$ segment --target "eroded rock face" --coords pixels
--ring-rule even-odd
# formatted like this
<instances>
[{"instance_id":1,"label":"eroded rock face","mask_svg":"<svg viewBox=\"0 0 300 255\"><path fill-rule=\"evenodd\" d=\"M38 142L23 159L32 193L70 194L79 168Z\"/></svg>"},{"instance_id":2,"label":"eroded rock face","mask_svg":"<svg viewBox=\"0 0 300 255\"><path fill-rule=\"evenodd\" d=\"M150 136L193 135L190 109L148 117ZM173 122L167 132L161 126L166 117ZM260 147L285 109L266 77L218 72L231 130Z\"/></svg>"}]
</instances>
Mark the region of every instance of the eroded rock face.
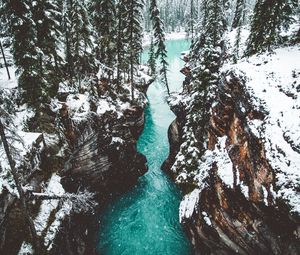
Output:
<instances>
[{"instance_id":1,"label":"eroded rock face","mask_svg":"<svg viewBox=\"0 0 300 255\"><path fill-rule=\"evenodd\" d=\"M86 128L82 136L78 138L79 143L71 158L67 163L64 170L65 174L64 183L67 189L74 191L81 187L85 187L94 192L101 193L102 198L106 196L102 194L110 194L122 192L134 185L139 177L143 175L147 170L146 163L146 158L141 154L137 152L136 142L143 129L144 123L144 113L142 108L133 108L130 112L128 109L123 119L116 119L108 113L100 117L95 117L94 122L89 128Z\"/></svg>"},{"instance_id":2,"label":"eroded rock face","mask_svg":"<svg viewBox=\"0 0 300 255\"><path fill-rule=\"evenodd\" d=\"M209 122L206 126L207 133L200 135L208 137L207 150L215 151L220 146L219 139L225 139L224 149L229 157L232 165L232 171L225 174L232 175L232 182L225 181L220 176L225 175L221 165L216 162L212 162L207 178L202 180L204 189L199 189L195 205L189 217L182 216L181 222L195 248L195 254L300 254L300 248L300 224L299 217L290 213L287 205L279 198L274 196L273 189L276 189L276 174L280 173L280 169L272 169L266 156L266 150L263 139L259 138L252 133L248 123L249 121L264 119L266 113L253 108L250 97L247 92L244 82L232 73L223 78L222 85L216 95L216 99L209 114ZM179 185L183 185L177 179L178 174L170 169L173 165L183 139L179 136L183 127L185 115L183 111L176 110L177 118L182 121L174 121L169 130L169 136L171 148L169 157L162 168L171 174ZM187 174L187 178L194 178ZM186 187L186 183L182 187Z\"/></svg>"},{"instance_id":3,"label":"eroded rock face","mask_svg":"<svg viewBox=\"0 0 300 255\"><path fill-rule=\"evenodd\" d=\"M81 134L76 140L78 143L70 159L65 165L63 183L65 189L70 192L75 192L79 189L84 188L94 192L99 206L94 213L100 213L103 206L107 203L115 196L125 192L136 184L139 177L146 173L147 169L146 160L145 156L137 152L137 140L142 132L144 127L144 109L140 107L133 107L125 112L121 119L114 115L109 113L100 116L96 116L85 125L80 125L85 129L80 132L70 130L70 134L77 133ZM90 255L97 254L96 250L97 234L99 226L98 218L93 214L88 215L73 215L64 220L62 230L56 240L56 246L51 250L51 254L85 254Z\"/></svg>"},{"instance_id":4,"label":"eroded rock face","mask_svg":"<svg viewBox=\"0 0 300 255\"><path fill-rule=\"evenodd\" d=\"M170 150L169 155L167 159L163 164L161 168L170 174L172 174L172 173L168 171L172 166L175 160L175 158L179 151L179 147L181 143L180 125L179 126L178 121L176 118L171 124L168 130L168 137L171 147L170 145Z\"/></svg>"}]
</instances>

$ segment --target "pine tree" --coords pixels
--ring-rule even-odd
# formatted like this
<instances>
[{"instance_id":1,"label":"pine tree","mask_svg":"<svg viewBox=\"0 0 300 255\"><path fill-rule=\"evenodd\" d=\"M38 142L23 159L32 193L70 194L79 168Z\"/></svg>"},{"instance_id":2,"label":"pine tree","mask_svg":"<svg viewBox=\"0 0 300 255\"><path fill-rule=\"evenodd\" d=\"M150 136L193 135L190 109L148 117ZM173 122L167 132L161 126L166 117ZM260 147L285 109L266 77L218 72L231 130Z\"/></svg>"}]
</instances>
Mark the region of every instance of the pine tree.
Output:
<instances>
[{"instance_id":1,"label":"pine tree","mask_svg":"<svg viewBox=\"0 0 300 255\"><path fill-rule=\"evenodd\" d=\"M168 84L167 73L168 69L167 56L167 51L165 43L165 39L164 26L160 18L160 14L159 10L157 6L156 0L151 0L150 8L152 24L154 31L155 42L154 43L157 49L156 54L156 58L160 58L160 64L161 66L160 73L162 76L162 80L165 85L167 89L168 94L170 94L170 92Z\"/></svg>"},{"instance_id":2,"label":"pine tree","mask_svg":"<svg viewBox=\"0 0 300 255\"><path fill-rule=\"evenodd\" d=\"M117 18L117 27L116 50L116 54L117 80L117 84L120 85L121 79L121 75L122 69L124 72L126 68L128 63L126 55L126 48L127 42L125 39L125 29L127 25L126 22L126 15L128 12L126 4L126 0L120 0L117 4L116 8Z\"/></svg>"},{"instance_id":3,"label":"pine tree","mask_svg":"<svg viewBox=\"0 0 300 255\"><path fill-rule=\"evenodd\" d=\"M23 100L33 106L38 108L42 101L43 89L45 86L45 81L38 71L39 67L38 57L39 51L37 44L36 24L33 19L32 11L33 7L31 1L27 0L22 1L20 0L7 0L4 4L4 8L9 18L9 31L12 37L12 50L15 63L19 77L19 86L22 90Z\"/></svg>"},{"instance_id":4,"label":"pine tree","mask_svg":"<svg viewBox=\"0 0 300 255\"><path fill-rule=\"evenodd\" d=\"M189 24L189 31L192 39L192 43L193 43L195 30L195 23L196 11L195 7L194 0L190 0L190 18L188 26Z\"/></svg>"},{"instance_id":5,"label":"pine tree","mask_svg":"<svg viewBox=\"0 0 300 255\"><path fill-rule=\"evenodd\" d=\"M126 0L125 3L127 7L127 13L126 20L128 24L125 31L127 37L128 45L129 56L130 76L131 88L132 102L134 99L134 73L136 65L138 65L140 60L140 55L143 49L142 46L142 34L143 30L141 22L142 22L142 13L143 3L138 0Z\"/></svg>"},{"instance_id":6,"label":"pine tree","mask_svg":"<svg viewBox=\"0 0 300 255\"><path fill-rule=\"evenodd\" d=\"M200 80L202 81L200 90L204 90L210 86L210 84L216 84L216 80L212 77L216 77L215 73L218 73L222 57L223 46L224 42L222 38L225 31L225 22L223 12L224 7L222 0L213 0L209 1L205 0L202 3L202 15L203 17L201 23L201 33L198 39L192 47L192 59L196 61L200 60L201 70L198 75Z\"/></svg>"},{"instance_id":7,"label":"pine tree","mask_svg":"<svg viewBox=\"0 0 300 255\"><path fill-rule=\"evenodd\" d=\"M151 37L151 41L149 51L149 55L148 64L150 68L150 74L153 76L155 76L156 70L156 65L155 48L153 38L154 37Z\"/></svg>"},{"instance_id":8,"label":"pine tree","mask_svg":"<svg viewBox=\"0 0 300 255\"><path fill-rule=\"evenodd\" d=\"M67 71L69 75L70 82L73 83L74 77L79 86L82 78L90 72L94 71L94 67L92 59L92 50L93 46L92 41L92 35L91 26L86 3L84 0L67 0L64 5L64 15L63 19L64 21L65 41L64 39L66 53Z\"/></svg>"},{"instance_id":9,"label":"pine tree","mask_svg":"<svg viewBox=\"0 0 300 255\"><path fill-rule=\"evenodd\" d=\"M236 34L234 49L233 61L236 63L239 57L240 46L241 36L241 29L244 18L245 12L244 13L245 5L245 0L238 0L237 3L234 17L232 25L232 28L236 28L237 29Z\"/></svg>"},{"instance_id":10,"label":"pine tree","mask_svg":"<svg viewBox=\"0 0 300 255\"><path fill-rule=\"evenodd\" d=\"M245 7L245 0L237 0L235 14L234 13L234 18L232 24L232 29L237 28L242 25L243 15Z\"/></svg>"},{"instance_id":11,"label":"pine tree","mask_svg":"<svg viewBox=\"0 0 300 255\"><path fill-rule=\"evenodd\" d=\"M5 6L4 2L0 0L0 48L4 64L5 68L6 68L7 74L9 80L11 79L11 75L10 74L9 69L4 50L4 46L2 43L1 38L8 35L8 18L6 14Z\"/></svg>"},{"instance_id":12,"label":"pine tree","mask_svg":"<svg viewBox=\"0 0 300 255\"><path fill-rule=\"evenodd\" d=\"M56 1L50 1L42 0L34 1L4 0L2 8L6 13L7 29L12 38L12 50L19 77L19 86L23 93L23 100L38 109L49 95L49 91L53 96L56 93L58 84L59 83L57 74L59 58L58 53L58 38L60 34L59 27L57 23L60 18Z\"/></svg>"},{"instance_id":13,"label":"pine tree","mask_svg":"<svg viewBox=\"0 0 300 255\"><path fill-rule=\"evenodd\" d=\"M200 154L204 152L207 147L207 142L206 131L208 128L210 110L216 91L218 91L220 79L220 69L223 60L224 44L223 36L225 32L226 22L224 19L224 0L203 0L201 3L201 14L202 20L200 21L201 27L198 28L201 32L191 48L190 63L191 74L187 78L190 84L186 87L189 94L194 94L195 96L189 107L187 118L187 125L191 131L189 135L193 137L197 136L197 142L199 145ZM197 126L197 132L195 129ZM194 163L192 167L195 167Z\"/></svg>"},{"instance_id":14,"label":"pine tree","mask_svg":"<svg viewBox=\"0 0 300 255\"><path fill-rule=\"evenodd\" d=\"M283 26L287 28L292 19L291 15L293 11L298 4L296 0L264 0L262 1L257 1L254 11L254 15L251 24L251 28L250 35L248 39L247 47L245 52L247 56L266 50L271 50L271 46L281 43L282 39L280 36L280 32Z\"/></svg>"},{"instance_id":15,"label":"pine tree","mask_svg":"<svg viewBox=\"0 0 300 255\"><path fill-rule=\"evenodd\" d=\"M96 45L97 43L96 55L97 59L102 63L110 67L113 67L113 63L115 59L115 55L116 49L115 49L116 27L116 8L114 0L97 0L92 3L91 8L93 10L92 14L93 22L93 27L95 31L96 37Z\"/></svg>"},{"instance_id":16,"label":"pine tree","mask_svg":"<svg viewBox=\"0 0 300 255\"><path fill-rule=\"evenodd\" d=\"M60 81L60 77L56 74L60 73L60 64L62 60L58 52L59 43L59 38L61 35L59 20L61 20L61 15L59 11L59 7L55 1L51 0L38 0L34 6L32 10L33 14L33 18L35 25L37 39L36 46L38 49L38 60L39 70L38 68L39 75L45 79L46 83L45 93L49 96L55 96L58 88L58 84Z\"/></svg>"}]
</instances>

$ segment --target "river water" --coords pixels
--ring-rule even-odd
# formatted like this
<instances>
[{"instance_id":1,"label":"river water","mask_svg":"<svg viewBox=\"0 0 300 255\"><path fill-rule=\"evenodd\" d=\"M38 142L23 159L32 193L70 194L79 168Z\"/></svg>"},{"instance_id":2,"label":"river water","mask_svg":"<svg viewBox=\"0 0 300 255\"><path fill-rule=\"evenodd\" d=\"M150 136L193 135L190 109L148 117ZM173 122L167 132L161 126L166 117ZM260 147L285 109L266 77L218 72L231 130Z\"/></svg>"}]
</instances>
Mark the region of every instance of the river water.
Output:
<instances>
[{"instance_id":1,"label":"river water","mask_svg":"<svg viewBox=\"0 0 300 255\"><path fill-rule=\"evenodd\" d=\"M178 189L175 185L160 169L163 162L168 157L169 147L167 133L168 127L175 117L169 108L165 100L166 93L164 85L158 82L154 82L150 87L147 94L149 101L149 105L146 110L146 119L144 131L138 142L138 150L146 156L148 161L149 170L147 174L139 179L138 184L129 192L113 201L106 209L100 219L99 242L97 249L100 255L156 255L160 254L169 255L187 255L191 254L191 246L179 223L179 204L182 197ZM180 53L189 48L189 41L185 40L175 40L167 42L169 69L169 85L171 91L176 91L180 89L184 78L180 71L184 63L180 59ZM145 50L143 56L143 62L147 57L147 50Z\"/></svg>"}]
</instances>

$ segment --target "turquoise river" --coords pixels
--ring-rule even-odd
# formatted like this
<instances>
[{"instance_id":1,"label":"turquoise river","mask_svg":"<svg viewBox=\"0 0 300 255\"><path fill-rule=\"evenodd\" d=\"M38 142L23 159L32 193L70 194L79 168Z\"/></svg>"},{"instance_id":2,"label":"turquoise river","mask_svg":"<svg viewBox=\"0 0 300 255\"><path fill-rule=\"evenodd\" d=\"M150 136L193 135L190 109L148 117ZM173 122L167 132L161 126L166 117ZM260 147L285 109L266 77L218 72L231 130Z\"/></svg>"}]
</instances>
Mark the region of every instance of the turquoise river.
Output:
<instances>
[{"instance_id":1,"label":"turquoise river","mask_svg":"<svg viewBox=\"0 0 300 255\"><path fill-rule=\"evenodd\" d=\"M146 117L145 128L138 142L138 150L146 156L148 161L149 170L147 174L139 179L138 183L134 188L124 195L118 198L109 205L100 218L99 243L97 250L102 255L191 255L191 247L189 242L179 223L179 204L182 197L178 189L172 181L162 172L160 168L163 162L168 156L169 148L167 133L168 127L175 117L169 108L165 100L166 94L164 86L160 82L155 82L150 87L147 94L149 101L149 105L146 110ZM184 78L180 71L184 63L180 58L180 53L189 48L189 41L185 40L172 40L167 42L169 69L168 77L171 91L178 91L182 84ZM147 55L147 48L143 55L143 62L145 62Z\"/></svg>"}]
</instances>

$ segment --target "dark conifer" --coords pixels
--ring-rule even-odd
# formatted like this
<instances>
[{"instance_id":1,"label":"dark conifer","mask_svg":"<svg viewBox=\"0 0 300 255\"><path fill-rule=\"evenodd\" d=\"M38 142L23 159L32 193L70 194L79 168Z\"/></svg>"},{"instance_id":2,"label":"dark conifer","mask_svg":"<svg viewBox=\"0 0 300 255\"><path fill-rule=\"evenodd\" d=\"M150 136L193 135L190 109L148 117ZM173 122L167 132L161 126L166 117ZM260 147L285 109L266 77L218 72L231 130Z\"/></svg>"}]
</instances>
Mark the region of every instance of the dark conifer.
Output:
<instances>
[{"instance_id":1,"label":"dark conifer","mask_svg":"<svg viewBox=\"0 0 300 255\"><path fill-rule=\"evenodd\" d=\"M116 47L115 43L116 33L116 8L114 0L98 0L93 2L91 6L92 11L93 27L95 31L96 39L96 56L99 61L104 64L111 68L113 67L113 63L115 58Z\"/></svg>"},{"instance_id":2,"label":"dark conifer","mask_svg":"<svg viewBox=\"0 0 300 255\"><path fill-rule=\"evenodd\" d=\"M46 86L44 89L44 93L48 96L55 96L58 88L58 84L61 77L56 75L61 72L60 68L61 68L60 64L62 60L59 54L59 39L61 35L60 26L59 22L61 19L61 15L56 1L52 0L38 0L32 9L37 39L36 44L37 49L38 47L38 71L39 75L45 79Z\"/></svg>"},{"instance_id":3,"label":"dark conifer","mask_svg":"<svg viewBox=\"0 0 300 255\"><path fill-rule=\"evenodd\" d=\"M245 7L245 0L238 0L237 3L234 17L233 21L232 26L233 29L237 29L236 34L235 43L234 48L233 61L236 62L240 56L239 55L240 48L241 34L241 28L243 23L245 12L244 13Z\"/></svg>"},{"instance_id":4,"label":"dark conifer","mask_svg":"<svg viewBox=\"0 0 300 255\"><path fill-rule=\"evenodd\" d=\"M151 37L151 41L149 51L149 55L148 64L150 68L150 75L155 76L156 72L156 65L155 48L154 44L153 37Z\"/></svg>"},{"instance_id":5,"label":"dark conifer","mask_svg":"<svg viewBox=\"0 0 300 255\"><path fill-rule=\"evenodd\" d=\"M155 39L154 44L157 48L156 53L156 58L159 58L161 67L160 68L160 73L162 77L162 80L165 85L167 89L168 94L170 94L170 92L168 84L167 73L168 69L167 56L167 51L165 43L165 36L164 27L163 23L160 18L160 14L159 9L158 9L156 0L151 0L150 8L152 24L154 31L154 37Z\"/></svg>"},{"instance_id":6,"label":"dark conifer","mask_svg":"<svg viewBox=\"0 0 300 255\"><path fill-rule=\"evenodd\" d=\"M234 17L232 24L232 26L233 30L235 28L239 28L237 27L241 26L243 17L243 13L245 8L245 0L237 0L235 12Z\"/></svg>"},{"instance_id":7,"label":"dark conifer","mask_svg":"<svg viewBox=\"0 0 300 255\"><path fill-rule=\"evenodd\" d=\"M126 38L128 42L129 66L131 87L132 101L134 100L134 74L136 65L138 65L140 60L140 55L142 51L142 39L143 33L142 35L143 30L141 22L142 22L142 11L143 5L141 1L137 0L126 0L125 3L128 11L127 12L126 19L128 26L125 28Z\"/></svg>"},{"instance_id":8,"label":"dark conifer","mask_svg":"<svg viewBox=\"0 0 300 255\"><path fill-rule=\"evenodd\" d=\"M19 0L11 1L10 0L5 3L4 7L9 18L9 31L12 37L12 50L15 63L19 77L19 86L22 90L23 100L33 106L38 107L42 101L43 89L45 86L45 81L38 71L39 67L38 59L39 51L37 44L37 40L36 25L34 21L32 12L33 8L31 1L24 0L24 1Z\"/></svg>"},{"instance_id":9,"label":"dark conifer","mask_svg":"<svg viewBox=\"0 0 300 255\"><path fill-rule=\"evenodd\" d=\"M280 36L280 32L283 27L287 27L292 20L291 15L297 4L297 0L264 0L262 1L257 1L254 11L254 15L251 24L251 28L250 35L248 39L247 47L245 52L247 56L266 50L271 50L271 45L276 45L282 42L282 37Z\"/></svg>"},{"instance_id":10,"label":"dark conifer","mask_svg":"<svg viewBox=\"0 0 300 255\"><path fill-rule=\"evenodd\" d=\"M126 20L125 18L128 11L127 12L126 0L121 0L117 3L116 7L117 25L117 29L116 36L117 34L116 43L116 57L117 77L117 84L120 85L121 81L121 73L123 69L125 72L127 62L126 55L126 47L127 43L125 39L125 34Z\"/></svg>"},{"instance_id":11,"label":"dark conifer","mask_svg":"<svg viewBox=\"0 0 300 255\"><path fill-rule=\"evenodd\" d=\"M78 85L80 85L81 79L89 73L93 71L94 67L92 59L92 51L93 47L92 40L92 34L90 21L87 9L87 3L83 0L68 0L65 4L64 16L65 44L66 54L67 70L70 77L71 83L75 79Z\"/></svg>"}]
</instances>

